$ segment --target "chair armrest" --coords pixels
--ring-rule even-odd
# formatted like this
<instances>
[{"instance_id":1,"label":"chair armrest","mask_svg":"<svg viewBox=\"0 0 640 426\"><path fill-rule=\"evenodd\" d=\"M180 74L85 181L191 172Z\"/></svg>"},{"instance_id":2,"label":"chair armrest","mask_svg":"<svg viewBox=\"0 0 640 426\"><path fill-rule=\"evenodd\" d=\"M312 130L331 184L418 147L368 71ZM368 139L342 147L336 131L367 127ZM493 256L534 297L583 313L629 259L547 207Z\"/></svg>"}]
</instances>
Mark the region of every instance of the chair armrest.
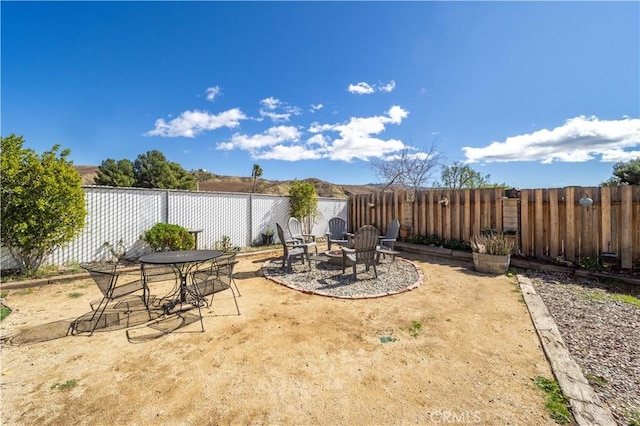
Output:
<instances>
[{"instance_id":1,"label":"chair armrest","mask_svg":"<svg viewBox=\"0 0 640 426\"><path fill-rule=\"evenodd\" d=\"M312 234L303 234L301 235L305 238L311 238L314 243L316 240L316 236Z\"/></svg>"},{"instance_id":2,"label":"chair armrest","mask_svg":"<svg viewBox=\"0 0 640 426\"><path fill-rule=\"evenodd\" d=\"M354 253L357 251L354 249L349 248L343 247L342 246L343 254L346 253Z\"/></svg>"}]
</instances>

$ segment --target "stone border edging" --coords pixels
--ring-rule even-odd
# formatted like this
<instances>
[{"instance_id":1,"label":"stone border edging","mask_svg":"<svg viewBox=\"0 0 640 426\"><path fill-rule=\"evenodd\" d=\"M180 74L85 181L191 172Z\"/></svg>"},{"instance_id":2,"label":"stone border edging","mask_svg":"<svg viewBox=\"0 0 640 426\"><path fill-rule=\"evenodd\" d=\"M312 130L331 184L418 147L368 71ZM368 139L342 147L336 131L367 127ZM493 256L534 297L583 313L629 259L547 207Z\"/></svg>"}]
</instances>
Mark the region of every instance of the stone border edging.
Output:
<instances>
[{"instance_id":1,"label":"stone border edging","mask_svg":"<svg viewBox=\"0 0 640 426\"><path fill-rule=\"evenodd\" d=\"M341 296L321 291L316 291L310 290L297 286L279 278L265 274L265 270L270 265L270 261L268 259L261 267L262 275L269 280L294 290L307 294L311 294L340 299L353 300L379 298L399 294L410 291L420 286L424 278L424 274L410 261L397 257L395 261L401 261L409 264L413 266L418 276L415 282L412 284L399 290L376 294L363 295L345 296Z\"/></svg>"},{"instance_id":2,"label":"stone border edging","mask_svg":"<svg viewBox=\"0 0 640 426\"><path fill-rule=\"evenodd\" d=\"M590 426L594 425L609 426L615 426L616 423L610 410L604 406L583 374L579 366L572 358L555 322L529 278L520 275L516 275L521 291L537 333L553 372L564 394L569 400L574 418L579 425Z\"/></svg>"}]
</instances>

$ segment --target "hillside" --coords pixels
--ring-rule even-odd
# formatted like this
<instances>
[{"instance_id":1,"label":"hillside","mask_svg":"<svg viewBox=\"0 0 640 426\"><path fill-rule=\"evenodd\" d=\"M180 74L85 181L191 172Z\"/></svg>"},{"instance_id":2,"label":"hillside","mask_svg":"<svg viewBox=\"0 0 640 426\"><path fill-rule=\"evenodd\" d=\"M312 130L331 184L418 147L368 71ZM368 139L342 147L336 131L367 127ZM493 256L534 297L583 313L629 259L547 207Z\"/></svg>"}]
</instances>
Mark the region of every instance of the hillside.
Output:
<instances>
[{"instance_id":1,"label":"hillside","mask_svg":"<svg viewBox=\"0 0 640 426\"><path fill-rule=\"evenodd\" d=\"M213 178L199 183L199 190L203 191L218 192L232 192L249 193L253 192L253 181L251 177L219 176ZM312 183L316 189L316 193L320 197L337 198L346 198L352 194L358 194L374 192L377 188L372 185L341 185L331 183L317 179L312 178L303 180L303 181ZM289 188L292 181L275 181L260 179L256 187L256 193L279 195L288 195ZM93 185L98 168L97 166L84 165L74 166L81 176L83 185Z\"/></svg>"}]
</instances>

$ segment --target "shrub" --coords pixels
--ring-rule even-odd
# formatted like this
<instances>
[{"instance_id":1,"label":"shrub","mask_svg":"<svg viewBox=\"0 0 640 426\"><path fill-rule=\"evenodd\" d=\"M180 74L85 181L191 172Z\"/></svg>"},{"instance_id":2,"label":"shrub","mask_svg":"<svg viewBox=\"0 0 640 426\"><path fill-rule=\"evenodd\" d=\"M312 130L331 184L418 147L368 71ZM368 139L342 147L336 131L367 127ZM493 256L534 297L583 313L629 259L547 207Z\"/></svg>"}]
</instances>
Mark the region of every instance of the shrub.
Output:
<instances>
[{"instance_id":1,"label":"shrub","mask_svg":"<svg viewBox=\"0 0 640 426\"><path fill-rule=\"evenodd\" d=\"M179 225L162 223L158 223L144 233L144 241L157 251L184 250L193 249L195 244L195 239L185 228Z\"/></svg>"},{"instance_id":2,"label":"shrub","mask_svg":"<svg viewBox=\"0 0 640 426\"><path fill-rule=\"evenodd\" d=\"M471 248L473 252L490 254L495 255L506 255L511 254L513 247L513 243L504 238L504 236L500 233L483 233L473 237L470 242Z\"/></svg>"},{"instance_id":3,"label":"shrub","mask_svg":"<svg viewBox=\"0 0 640 426\"><path fill-rule=\"evenodd\" d=\"M40 267L52 251L65 246L76 238L85 225L86 210L80 175L68 159L70 152L67 148L58 153L59 145L54 145L52 150L39 155L34 150L23 148L24 141L23 137L12 134L7 137L0 137L1 152L0 159L1 236L2 244L6 246L24 274L28 276L34 274Z\"/></svg>"}]
</instances>

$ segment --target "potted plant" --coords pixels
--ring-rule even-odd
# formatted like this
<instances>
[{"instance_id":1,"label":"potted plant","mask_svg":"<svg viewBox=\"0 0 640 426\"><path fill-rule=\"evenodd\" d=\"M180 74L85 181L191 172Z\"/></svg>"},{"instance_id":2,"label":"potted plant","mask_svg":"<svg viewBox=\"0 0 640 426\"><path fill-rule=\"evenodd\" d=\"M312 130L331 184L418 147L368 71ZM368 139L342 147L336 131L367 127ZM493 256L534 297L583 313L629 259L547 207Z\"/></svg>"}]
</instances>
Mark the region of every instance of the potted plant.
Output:
<instances>
[{"instance_id":1,"label":"potted plant","mask_svg":"<svg viewBox=\"0 0 640 426\"><path fill-rule=\"evenodd\" d=\"M503 274L507 272L510 262L510 257L513 247L513 243L507 240L502 233L484 233L472 237L470 244L473 254L474 267L479 272L495 274Z\"/></svg>"},{"instance_id":2,"label":"potted plant","mask_svg":"<svg viewBox=\"0 0 640 426\"><path fill-rule=\"evenodd\" d=\"M263 245L269 245L273 244L273 237L274 233L273 229L267 228L261 236L262 236L262 241Z\"/></svg>"}]
</instances>

